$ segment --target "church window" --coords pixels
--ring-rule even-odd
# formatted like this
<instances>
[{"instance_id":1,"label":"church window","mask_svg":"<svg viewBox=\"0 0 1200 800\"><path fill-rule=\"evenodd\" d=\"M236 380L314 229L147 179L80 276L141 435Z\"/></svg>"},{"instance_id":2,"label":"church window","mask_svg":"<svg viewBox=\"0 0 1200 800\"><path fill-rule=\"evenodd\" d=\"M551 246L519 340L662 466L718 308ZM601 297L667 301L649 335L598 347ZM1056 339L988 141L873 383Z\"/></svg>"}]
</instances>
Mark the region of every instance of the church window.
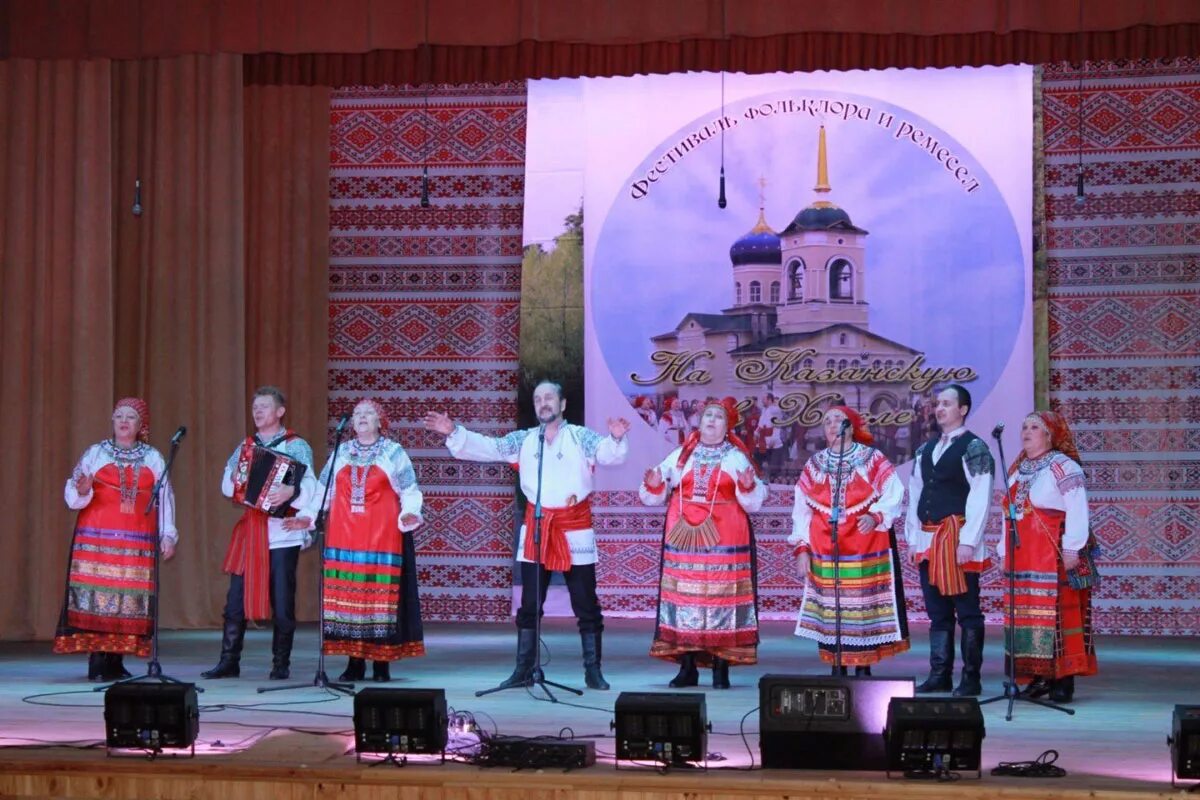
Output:
<instances>
[{"instance_id":1,"label":"church window","mask_svg":"<svg viewBox=\"0 0 1200 800\"><path fill-rule=\"evenodd\" d=\"M875 359L872 364L873 368L877 369L881 367L882 363L880 359Z\"/></svg>"},{"instance_id":2,"label":"church window","mask_svg":"<svg viewBox=\"0 0 1200 800\"><path fill-rule=\"evenodd\" d=\"M838 370L845 370L848 365L846 359L841 359L838 363Z\"/></svg>"},{"instance_id":3,"label":"church window","mask_svg":"<svg viewBox=\"0 0 1200 800\"><path fill-rule=\"evenodd\" d=\"M803 299L803 283L805 270L805 266L802 260L794 259L789 263L787 274L789 286L788 300L798 301Z\"/></svg>"},{"instance_id":4,"label":"church window","mask_svg":"<svg viewBox=\"0 0 1200 800\"><path fill-rule=\"evenodd\" d=\"M741 305L742 301L742 288L740 282L735 282L735 305Z\"/></svg>"},{"instance_id":5,"label":"church window","mask_svg":"<svg viewBox=\"0 0 1200 800\"><path fill-rule=\"evenodd\" d=\"M762 303L761 283L757 281L752 281L749 285L749 303Z\"/></svg>"},{"instance_id":6,"label":"church window","mask_svg":"<svg viewBox=\"0 0 1200 800\"><path fill-rule=\"evenodd\" d=\"M814 361L812 358L808 358L803 361L803 367L807 369L812 369L814 366Z\"/></svg>"},{"instance_id":7,"label":"church window","mask_svg":"<svg viewBox=\"0 0 1200 800\"><path fill-rule=\"evenodd\" d=\"M852 359L850 366L854 368L857 368L861 366L859 361L858 359L854 359L853 361Z\"/></svg>"},{"instance_id":8,"label":"church window","mask_svg":"<svg viewBox=\"0 0 1200 800\"><path fill-rule=\"evenodd\" d=\"M781 286L779 281L773 281L770 285L770 298L769 302L773 304L778 304L780 301Z\"/></svg>"},{"instance_id":9,"label":"church window","mask_svg":"<svg viewBox=\"0 0 1200 800\"><path fill-rule=\"evenodd\" d=\"M844 346L847 344L847 334L841 333L839 336L839 345Z\"/></svg>"},{"instance_id":10,"label":"church window","mask_svg":"<svg viewBox=\"0 0 1200 800\"><path fill-rule=\"evenodd\" d=\"M835 368L836 365L834 359L828 359L826 363L826 368L831 369Z\"/></svg>"},{"instance_id":11,"label":"church window","mask_svg":"<svg viewBox=\"0 0 1200 800\"><path fill-rule=\"evenodd\" d=\"M829 296L831 300L853 300L852 265L845 259L840 258L833 261L829 270Z\"/></svg>"}]
</instances>

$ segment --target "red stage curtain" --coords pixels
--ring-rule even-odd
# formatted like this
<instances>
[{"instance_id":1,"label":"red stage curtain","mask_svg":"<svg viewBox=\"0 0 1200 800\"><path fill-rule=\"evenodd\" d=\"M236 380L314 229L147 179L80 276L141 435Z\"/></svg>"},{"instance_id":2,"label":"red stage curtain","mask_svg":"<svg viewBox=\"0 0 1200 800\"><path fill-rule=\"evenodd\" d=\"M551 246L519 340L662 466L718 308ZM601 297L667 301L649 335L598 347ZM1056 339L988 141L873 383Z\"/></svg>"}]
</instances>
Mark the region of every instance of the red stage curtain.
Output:
<instances>
[{"instance_id":1,"label":"red stage curtain","mask_svg":"<svg viewBox=\"0 0 1200 800\"><path fill-rule=\"evenodd\" d=\"M286 423L307 438L314 449L315 469L321 469L327 452L328 416L327 412L328 292L330 90L324 87L247 87L245 91L246 327L246 386L249 391L262 384L275 384L284 389L289 403ZM298 619L317 619L318 606L315 592L317 557L301 558L297 609Z\"/></svg>"},{"instance_id":2,"label":"red stage curtain","mask_svg":"<svg viewBox=\"0 0 1200 800\"><path fill-rule=\"evenodd\" d=\"M0 60L0 301L4 317L0 323L0 401L11 419L12 454L0 471L10 523L0 527L0 547L13 567L0 585L0 639L49 638L58 616L73 514L62 504L62 486L84 447L106 436L115 396L143 395L152 407L152 443L163 449L176 425L191 429L174 469L180 544L176 559L164 565L162 623L169 628L217 625L227 583L219 567L237 511L218 491L225 460L247 431L249 394L255 383L280 382L289 391L291 421L313 440L319 459L324 450L328 207L328 91L324 89L246 89L239 55L218 55L122 62ZM131 214L134 177L142 178L142 217Z\"/></svg>"},{"instance_id":3,"label":"red stage curtain","mask_svg":"<svg viewBox=\"0 0 1200 800\"><path fill-rule=\"evenodd\" d=\"M0 463L6 521L0 528L0 546L8 566L0 586L0 639L19 639L51 635L60 609L72 521L62 502L63 486L85 444L102 438L110 426L113 380L114 279L110 267L112 224L108 193L112 184L109 63L104 61L80 62L14 60L0 63L0 353L0 405L7 418L8 455Z\"/></svg>"},{"instance_id":4,"label":"red stage curtain","mask_svg":"<svg viewBox=\"0 0 1200 800\"><path fill-rule=\"evenodd\" d=\"M324 54L340 66L326 66L324 57L311 66L279 67L284 75L312 73L313 79L265 80L273 60L250 69L252 82L347 83L407 82L424 81L425 76L406 66L424 41L438 46L430 79L439 82L495 81L531 77L610 75L704 69L759 71L953 65L1192 55L1200 50L1200 10L1194 0L921 0L851 0L821 5L773 0L385 0L259 0L174 0L168 4L137 0L48 0L0 4L0 56L48 58L147 58L193 53ZM720 40L731 37L728 58Z\"/></svg>"}]
</instances>

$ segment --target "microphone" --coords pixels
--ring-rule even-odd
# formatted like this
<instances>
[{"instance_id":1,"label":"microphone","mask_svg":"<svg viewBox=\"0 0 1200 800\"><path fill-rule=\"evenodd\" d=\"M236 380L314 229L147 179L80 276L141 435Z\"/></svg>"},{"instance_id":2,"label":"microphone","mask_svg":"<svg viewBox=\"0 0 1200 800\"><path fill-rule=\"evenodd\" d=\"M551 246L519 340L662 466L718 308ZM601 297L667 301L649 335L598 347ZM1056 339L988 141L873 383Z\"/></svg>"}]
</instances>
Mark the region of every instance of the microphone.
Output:
<instances>
[{"instance_id":1,"label":"microphone","mask_svg":"<svg viewBox=\"0 0 1200 800\"><path fill-rule=\"evenodd\" d=\"M340 433L343 432L351 417L351 413L344 413L340 418L336 429L336 433Z\"/></svg>"},{"instance_id":2,"label":"microphone","mask_svg":"<svg viewBox=\"0 0 1200 800\"><path fill-rule=\"evenodd\" d=\"M173 446L179 444L185 436L187 432L186 426L180 426L173 435L169 443Z\"/></svg>"},{"instance_id":3,"label":"microphone","mask_svg":"<svg viewBox=\"0 0 1200 800\"><path fill-rule=\"evenodd\" d=\"M539 437L543 439L545 438L546 423L539 423Z\"/></svg>"},{"instance_id":4,"label":"microphone","mask_svg":"<svg viewBox=\"0 0 1200 800\"><path fill-rule=\"evenodd\" d=\"M991 432L991 436L995 439L999 440L1003 431L1005 427L1004 422L998 422Z\"/></svg>"},{"instance_id":5,"label":"microphone","mask_svg":"<svg viewBox=\"0 0 1200 800\"><path fill-rule=\"evenodd\" d=\"M851 428L852 424L849 418L845 418L847 419L843 419L840 425L838 435L843 436Z\"/></svg>"},{"instance_id":6,"label":"microphone","mask_svg":"<svg viewBox=\"0 0 1200 800\"><path fill-rule=\"evenodd\" d=\"M723 164L720 171L719 184L718 207L722 209L726 208L727 204L725 186L725 179L724 168Z\"/></svg>"}]
</instances>

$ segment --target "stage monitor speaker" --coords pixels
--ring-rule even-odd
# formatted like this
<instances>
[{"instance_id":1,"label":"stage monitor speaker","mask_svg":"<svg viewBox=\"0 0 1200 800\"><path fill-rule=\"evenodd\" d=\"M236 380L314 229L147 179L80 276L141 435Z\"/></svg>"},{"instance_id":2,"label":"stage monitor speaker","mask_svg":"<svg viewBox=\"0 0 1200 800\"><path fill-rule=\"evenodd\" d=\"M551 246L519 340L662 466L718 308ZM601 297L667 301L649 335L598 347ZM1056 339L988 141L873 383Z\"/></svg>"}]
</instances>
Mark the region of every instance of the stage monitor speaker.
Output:
<instances>
[{"instance_id":1,"label":"stage monitor speaker","mask_svg":"<svg viewBox=\"0 0 1200 800\"><path fill-rule=\"evenodd\" d=\"M894 699L888 707L886 735L888 758L888 771L934 773L943 773L954 770L980 770L982 741L985 735L984 721L977 698L924 697Z\"/></svg>"},{"instance_id":2,"label":"stage monitor speaker","mask_svg":"<svg viewBox=\"0 0 1200 800\"><path fill-rule=\"evenodd\" d=\"M1173 712L1171 736L1167 739L1171 754L1173 781L1178 778L1190 780L1200 780L1200 706L1192 705L1176 705Z\"/></svg>"},{"instance_id":3,"label":"stage monitor speaker","mask_svg":"<svg viewBox=\"0 0 1200 800\"><path fill-rule=\"evenodd\" d=\"M883 735L888 706L893 698L912 698L915 684L911 678L820 676L768 674L759 681L760 752L763 766L768 768L839 770L886 770L887 756Z\"/></svg>"},{"instance_id":4,"label":"stage monitor speaker","mask_svg":"<svg viewBox=\"0 0 1200 800\"><path fill-rule=\"evenodd\" d=\"M166 749L193 748L199 729L199 716L197 694L194 684L188 683L131 681L112 685L105 691L104 708L107 747L113 749L146 749L156 752Z\"/></svg>"},{"instance_id":5,"label":"stage monitor speaker","mask_svg":"<svg viewBox=\"0 0 1200 800\"><path fill-rule=\"evenodd\" d=\"M373 687L361 690L355 695L353 712L356 753L417 754L435 754L444 753L447 741L447 705L444 689L404 689Z\"/></svg>"},{"instance_id":6,"label":"stage monitor speaker","mask_svg":"<svg viewBox=\"0 0 1200 800\"><path fill-rule=\"evenodd\" d=\"M707 756L707 725L705 695L700 693L646 693L622 692L615 703L616 760L651 761L670 765L704 761Z\"/></svg>"}]
</instances>

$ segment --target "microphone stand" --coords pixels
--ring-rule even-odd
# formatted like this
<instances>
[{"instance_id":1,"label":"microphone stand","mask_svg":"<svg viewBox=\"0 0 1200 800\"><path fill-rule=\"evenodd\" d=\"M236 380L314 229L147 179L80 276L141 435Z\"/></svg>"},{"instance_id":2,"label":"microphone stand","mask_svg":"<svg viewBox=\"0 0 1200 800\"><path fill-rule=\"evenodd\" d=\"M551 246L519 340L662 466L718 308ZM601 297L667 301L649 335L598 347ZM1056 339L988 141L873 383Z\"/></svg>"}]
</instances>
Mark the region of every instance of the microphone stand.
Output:
<instances>
[{"instance_id":1,"label":"microphone stand","mask_svg":"<svg viewBox=\"0 0 1200 800\"><path fill-rule=\"evenodd\" d=\"M840 540L839 529L841 509L838 504L842 483L842 470L846 446L846 427L844 423L839 436L840 443L836 461L834 490L831 496L830 514L831 537L833 562L835 615L835 658L834 665L836 672L840 675L843 667L842 636L842 615L840 593Z\"/></svg>"},{"instance_id":2,"label":"microphone stand","mask_svg":"<svg viewBox=\"0 0 1200 800\"><path fill-rule=\"evenodd\" d=\"M256 692L263 693L304 688L312 686L353 696L355 692L353 683L329 681L325 667L324 640L324 588L325 556L323 538L327 517L326 506L329 498L330 488L336 480L336 461L348 417L340 422L335 432L335 440L330 461L330 470L314 525L313 545L318 548L319 558L317 586L318 590L318 665L312 682L259 687Z\"/></svg>"},{"instance_id":3,"label":"microphone stand","mask_svg":"<svg viewBox=\"0 0 1200 800\"><path fill-rule=\"evenodd\" d=\"M535 593L538 603L535 626L536 657L530 680L520 686L527 689L537 685L546 695L545 699L553 703L559 702L549 686L580 696L584 693L578 689L546 679L543 670L541 641L542 609L545 600L542 584L543 573L541 544L543 511L541 498L545 440L545 423L539 427L537 483L533 519L534 529L533 533L535 554L537 559L535 573ZM476 698L500 691L506 688L517 688L516 686L508 687L497 686L489 689L476 691ZM529 537L530 531L526 530L525 535Z\"/></svg>"},{"instance_id":4,"label":"microphone stand","mask_svg":"<svg viewBox=\"0 0 1200 800\"><path fill-rule=\"evenodd\" d=\"M122 679L109 684L95 687L94 692L104 691L115 685L149 680L161 683L182 684L189 683L164 674L158 658L159 648L159 610L161 547L161 507L160 494L168 478L183 435L178 433L171 440L169 453L162 472L152 489L144 513L148 515L156 511L153 544L154 559L152 573L153 590L149 598L151 613L151 651L146 674ZM203 687L195 686L195 691L199 693L204 691Z\"/></svg>"},{"instance_id":5,"label":"microphone stand","mask_svg":"<svg viewBox=\"0 0 1200 800\"><path fill-rule=\"evenodd\" d=\"M1005 460L1001 435L1003 427L999 425L991 433L997 443L1003 476L1005 497L1005 509L1007 521L1005 558L1007 565L1005 572L1007 580L1007 610L1005 626L1006 654L1006 670L1007 674L1002 693L979 701L979 706L1005 699L1009 700L1005 720L1012 721L1014 704L1018 700L1053 709L1071 715L1075 715L1075 710L1049 701L1022 694L1016 682L1015 651L1015 587L1016 573L1014 569L1016 550L1020 545L1016 522L1016 510L1011 498L1008 482L1008 471Z\"/></svg>"}]
</instances>

